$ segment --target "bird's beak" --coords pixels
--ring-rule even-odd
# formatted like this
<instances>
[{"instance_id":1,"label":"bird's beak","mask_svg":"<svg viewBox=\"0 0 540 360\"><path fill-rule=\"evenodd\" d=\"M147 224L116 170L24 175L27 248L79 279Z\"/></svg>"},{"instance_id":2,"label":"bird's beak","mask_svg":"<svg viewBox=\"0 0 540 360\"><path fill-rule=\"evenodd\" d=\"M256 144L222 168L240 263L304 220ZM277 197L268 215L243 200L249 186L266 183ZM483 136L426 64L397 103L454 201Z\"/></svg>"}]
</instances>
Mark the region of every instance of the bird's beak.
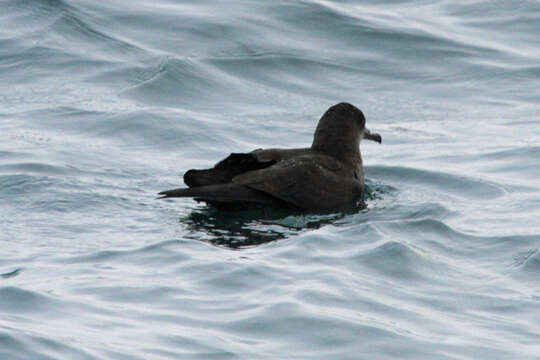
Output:
<instances>
[{"instance_id":1,"label":"bird's beak","mask_svg":"<svg viewBox=\"0 0 540 360\"><path fill-rule=\"evenodd\" d=\"M380 143L382 143L382 136L377 133L371 133L368 129L364 129L363 138L366 139L374 141Z\"/></svg>"}]
</instances>

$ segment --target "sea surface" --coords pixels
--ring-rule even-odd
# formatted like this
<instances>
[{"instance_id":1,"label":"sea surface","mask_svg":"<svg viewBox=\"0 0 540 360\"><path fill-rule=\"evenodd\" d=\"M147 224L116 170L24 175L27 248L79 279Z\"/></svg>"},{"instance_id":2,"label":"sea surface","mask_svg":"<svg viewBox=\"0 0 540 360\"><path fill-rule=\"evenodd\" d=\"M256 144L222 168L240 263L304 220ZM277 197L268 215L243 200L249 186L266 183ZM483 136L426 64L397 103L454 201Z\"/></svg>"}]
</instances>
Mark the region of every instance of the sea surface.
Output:
<instances>
[{"instance_id":1,"label":"sea surface","mask_svg":"<svg viewBox=\"0 0 540 360\"><path fill-rule=\"evenodd\" d=\"M540 359L540 1L395 0L391 1L260 0L0 0L0 360L99 359L127 360L162 359ZM209 167L232 152L250 151L260 147L309 147L317 121L328 107L344 100L364 110L369 130L382 134L383 144L367 142L361 144L367 181L366 209L322 214L282 211L223 213L189 199L155 200L158 191L182 186L182 174L189 169Z\"/></svg>"}]
</instances>

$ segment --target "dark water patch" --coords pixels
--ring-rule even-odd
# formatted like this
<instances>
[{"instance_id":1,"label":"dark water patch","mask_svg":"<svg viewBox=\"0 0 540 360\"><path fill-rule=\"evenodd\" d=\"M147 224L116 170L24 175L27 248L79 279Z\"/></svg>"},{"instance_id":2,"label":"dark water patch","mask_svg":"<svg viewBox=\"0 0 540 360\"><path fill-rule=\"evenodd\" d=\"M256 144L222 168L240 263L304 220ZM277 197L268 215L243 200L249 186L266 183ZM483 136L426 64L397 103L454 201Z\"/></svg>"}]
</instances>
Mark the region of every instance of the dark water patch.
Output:
<instances>
[{"instance_id":1,"label":"dark water patch","mask_svg":"<svg viewBox=\"0 0 540 360\"><path fill-rule=\"evenodd\" d=\"M540 255L539 248L538 247L526 249L517 253L511 266L512 267L511 274L512 277L533 285L531 289L533 294L536 283L536 281L540 275Z\"/></svg>"},{"instance_id":2,"label":"dark water patch","mask_svg":"<svg viewBox=\"0 0 540 360\"><path fill-rule=\"evenodd\" d=\"M6 6L6 14L3 18L7 25L11 25L11 29L15 29L19 32L26 32L31 33L42 30L48 24L49 24L55 20L63 10L67 10L69 7L65 1L59 0L39 0L35 1L27 0L6 0L2 6Z\"/></svg>"},{"instance_id":3,"label":"dark water patch","mask_svg":"<svg viewBox=\"0 0 540 360\"><path fill-rule=\"evenodd\" d=\"M0 332L0 358L19 360L35 359L44 360L52 360L62 358L68 358L76 360L96 360L99 359L81 348L77 348L66 344L64 339L53 340L51 335L40 334L35 331L30 332L11 328L7 328L9 333Z\"/></svg>"},{"instance_id":4,"label":"dark water patch","mask_svg":"<svg viewBox=\"0 0 540 360\"><path fill-rule=\"evenodd\" d=\"M516 264L516 260L512 260L512 255L524 262L522 258L523 251L529 254L531 246L539 246L535 235L487 236L481 236L458 231L442 221L428 218L426 219L380 223L376 225L388 236L397 240L401 239L430 253L448 263L461 262L468 263L470 258L474 258L478 268L489 269L494 277L505 276L511 268L522 266ZM406 239L415 239L410 241Z\"/></svg>"},{"instance_id":5,"label":"dark water patch","mask_svg":"<svg viewBox=\"0 0 540 360\"><path fill-rule=\"evenodd\" d=\"M292 5L275 7L277 17L282 19L289 26L306 31L308 37L324 32L326 36L318 36L323 42L327 39L329 34L343 43L342 52L347 57L349 49L358 51L358 43L382 53L379 55L388 55L388 51L399 54L416 62L429 62L431 66L439 61L446 62L454 56L463 57L478 56L481 50L490 50L477 45L471 45L454 37L444 36L425 27L418 21L400 22L401 18L393 10L386 13L382 11L371 12L369 7L362 9L345 4L326 4L314 2L304 2ZM298 10L302 12L303 17L300 23L296 18ZM392 61L390 57L378 56L386 61ZM323 28L319 27L322 22L327 25ZM414 48L408 45L414 43Z\"/></svg>"},{"instance_id":6,"label":"dark water patch","mask_svg":"<svg viewBox=\"0 0 540 360\"><path fill-rule=\"evenodd\" d=\"M188 238L201 239L216 245L236 249L254 246L277 240L283 239L336 222L336 221L365 208L362 204L357 207L334 212L321 214L283 209L274 209L270 208L264 209L240 211L221 211L208 206L193 211L184 217L179 218L180 223L185 224L191 233L187 235Z\"/></svg>"},{"instance_id":7,"label":"dark water patch","mask_svg":"<svg viewBox=\"0 0 540 360\"><path fill-rule=\"evenodd\" d=\"M189 233L186 238L200 239L219 246L236 249L246 248L296 236L308 231L315 230L327 225L348 226L358 221L363 222L372 220L367 213L370 208L377 209L395 193L396 189L390 186L368 180L363 198L357 205L350 208L337 209L331 212L318 213L306 211L270 208L238 211L222 211L209 206L203 206L194 209L187 214L180 217L179 223L185 225Z\"/></svg>"},{"instance_id":8,"label":"dark water patch","mask_svg":"<svg viewBox=\"0 0 540 360\"><path fill-rule=\"evenodd\" d=\"M363 201L366 202L384 199L386 197L390 197L395 198L395 196L398 191L398 189L392 186L382 183L374 181L370 179L365 179L365 184L364 191L362 194Z\"/></svg>"},{"instance_id":9,"label":"dark water patch","mask_svg":"<svg viewBox=\"0 0 540 360\"><path fill-rule=\"evenodd\" d=\"M145 52L136 46L123 40L118 39L109 35L98 29L90 22L90 14L83 13L79 10L73 8L68 11L64 11L61 16L52 25L50 30L58 34L69 44L75 44L84 41L86 50L92 52L92 57L97 58L110 59L113 54L115 55L117 60L122 59L133 59L137 56L144 56ZM73 47L70 50L74 52L78 52L79 48Z\"/></svg>"},{"instance_id":10,"label":"dark water patch","mask_svg":"<svg viewBox=\"0 0 540 360\"><path fill-rule=\"evenodd\" d=\"M34 352L28 348L20 338L19 336L15 336L11 334L11 331L6 333L6 330L11 330L10 328L6 329L2 326L0 329L0 356L6 359L23 360L28 358L29 353L33 353L32 355L37 359L39 358L39 354ZM27 353L25 356L25 352Z\"/></svg>"},{"instance_id":11,"label":"dark water patch","mask_svg":"<svg viewBox=\"0 0 540 360\"><path fill-rule=\"evenodd\" d=\"M40 176L24 175L0 175L0 193L6 196L15 196L23 194L26 195L35 192L41 192L48 188L54 186L55 182L53 178L46 176Z\"/></svg>"},{"instance_id":12,"label":"dark water patch","mask_svg":"<svg viewBox=\"0 0 540 360\"><path fill-rule=\"evenodd\" d=\"M2 161L19 161L23 159L27 159L33 157L33 155L29 153L25 152L17 151L0 151L0 159L2 159Z\"/></svg>"},{"instance_id":13,"label":"dark water patch","mask_svg":"<svg viewBox=\"0 0 540 360\"><path fill-rule=\"evenodd\" d=\"M55 66L61 66L72 59L70 55L55 51L49 48L37 45L33 45L20 50L16 53L12 51L10 55L3 57L2 63L0 67L0 70L4 78L9 81L16 81L20 84L30 82L36 76L47 76L51 74L44 69L35 66L36 62L43 61L44 65ZM11 101L23 101L17 98ZM8 94L6 97L8 96L13 94Z\"/></svg>"},{"instance_id":14,"label":"dark water patch","mask_svg":"<svg viewBox=\"0 0 540 360\"><path fill-rule=\"evenodd\" d=\"M39 163L17 163L19 164L0 165L0 172L9 173L18 172L22 172L26 174L41 174L52 175L56 176L65 174L69 172L66 168L62 166Z\"/></svg>"},{"instance_id":15,"label":"dark water patch","mask_svg":"<svg viewBox=\"0 0 540 360\"><path fill-rule=\"evenodd\" d=\"M60 303L47 296L34 291L27 290L13 286L4 286L0 288L0 311L7 313L18 314L39 313L48 309L52 309L54 308L59 309Z\"/></svg>"},{"instance_id":16,"label":"dark water patch","mask_svg":"<svg viewBox=\"0 0 540 360\"><path fill-rule=\"evenodd\" d=\"M540 17L540 8L536 2L532 1L525 1L518 4L511 4L503 2L497 3L496 6L486 6L493 4L488 1L482 1L474 3L457 5L449 4L445 8L448 14L460 19L460 23L470 27L479 28L489 31L493 28L501 29L499 36L507 36L509 39L511 34L519 34L522 41L528 38L526 35L531 31L534 32L538 27L537 21Z\"/></svg>"},{"instance_id":17,"label":"dark water patch","mask_svg":"<svg viewBox=\"0 0 540 360\"><path fill-rule=\"evenodd\" d=\"M4 273L0 274L0 277L7 279L15 277L19 275L22 269L21 268L17 268L17 269Z\"/></svg>"},{"instance_id":18,"label":"dark water patch","mask_svg":"<svg viewBox=\"0 0 540 360\"><path fill-rule=\"evenodd\" d=\"M69 49L69 51L78 52L83 48L74 46L83 42L86 49L90 50L88 47L95 43L96 48L89 52L86 52L86 55L96 56L96 50L100 50L105 48L110 51L115 49L117 50L121 49L125 53L138 53L138 50L134 46L109 36L94 28L94 26L90 23L91 17L90 13L82 11L81 9L61 0L15 1L10 0L7 6L19 13L15 20L19 23L22 22L36 23L41 28L40 31L48 31L50 43L57 45L60 39L63 39L63 49Z\"/></svg>"},{"instance_id":19,"label":"dark water patch","mask_svg":"<svg viewBox=\"0 0 540 360\"><path fill-rule=\"evenodd\" d=\"M223 295L231 294L236 296L243 291L250 290L254 279L255 279L262 284L270 283L276 280L277 275L261 264L249 266L225 266L228 264L224 264L222 271L217 271L201 276L200 280L197 284L198 287L211 289L217 286L223 286ZM230 307L232 311L237 308L231 304Z\"/></svg>"},{"instance_id":20,"label":"dark water patch","mask_svg":"<svg viewBox=\"0 0 540 360\"><path fill-rule=\"evenodd\" d=\"M518 68L510 70L506 74L510 77L516 79L520 79L523 81L536 81L540 76L540 66L522 66ZM534 93L530 96L537 96L539 95Z\"/></svg>"},{"instance_id":21,"label":"dark water patch","mask_svg":"<svg viewBox=\"0 0 540 360\"><path fill-rule=\"evenodd\" d=\"M258 39L253 33L253 28L249 28L249 22L244 20L241 11L235 11L239 4L213 4L220 11L211 13L206 11L206 4L196 3L188 1L181 4L148 4L141 8L132 8L128 14L121 3L112 2L99 4L87 1L84 8L92 10L93 15L100 18L100 24L108 32L118 34L121 38L136 39L140 45L154 53L184 55L194 58L207 54L215 54L223 52L229 52L235 48L241 48L246 40L251 37ZM153 28L152 32L145 31L147 26ZM145 27L140 27L141 23L145 23ZM240 37L244 41L237 41ZM107 16L103 16L104 11ZM250 31L245 31L247 27Z\"/></svg>"},{"instance_id":22,"label":"dark water patch","mask_svg":"<svg viewBox=\"0 0 540 360\"><path fill-rule=\"evenodd\" d=\"M349 260L369 269L388 279L399 279L402 281L424 281L440 268L435 260L406 244L395 241L388 241L371 249L358 254Z\"/></svg>"},{"instance_id":23,"label":"dark water patch","mask_svg":"<svg viewBox=\"0 0 540 360\"><path fill-rule=\"evenodd\" d=\"M274 357L284 352L291 353L295 352L294 348L289 345L289 339L295 339L295 344L315 344L321 351L308 346L302 347L304 357L339 358L351 359L356 357L350 356L351 352L358 352L367 358L397 355L396 349L391 346L383 346L383 343L390 343L399 348L411 346L411 356L413 348L423 347L422 343L411 334L400 334L395 325L386 326L371 320L369 315L364 317L360 314L349 314L349 316L342 316L338 310L334 313L324 313L319 309L285 301L281 301L264 308L259 315L255 315L232 322L226 329L232 333L253 340L262 338L280 348L282 352L273 352L267 355ZM401 354L400 358L415 358L405 355ZM281 328L280 323L286 325ZM419 354L415 349L414 353ZM336 326L339 322L341 326Z\"/></svg>"}]
</instances>

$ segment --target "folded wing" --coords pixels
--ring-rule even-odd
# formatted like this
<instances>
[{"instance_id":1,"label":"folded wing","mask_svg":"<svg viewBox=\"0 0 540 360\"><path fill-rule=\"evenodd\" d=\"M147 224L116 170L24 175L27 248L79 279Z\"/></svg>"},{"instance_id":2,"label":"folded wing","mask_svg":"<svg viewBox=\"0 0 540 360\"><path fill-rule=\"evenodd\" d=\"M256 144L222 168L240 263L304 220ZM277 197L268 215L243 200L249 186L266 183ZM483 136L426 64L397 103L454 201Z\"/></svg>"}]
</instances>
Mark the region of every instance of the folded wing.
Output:
<instances>
[{"instance_id":1,"label":"folded wing","mask_svg":"<svg viewBox=\"0 0 540 360\"><path fill-rule=\"evenodd\" d=\"M295 157L281 161L267 168L244 173L233 178L233 183L259 191L301 208L312 209L321 209L334 208L355 202L360 196L362 192L362 184L354 178L353 174L349 174L339 161L327 156L306 155Z\"/></svg>"},{"instance_id":2,"label":"folded wing","mask_svg":"<svg viewBox=\"0 0 540 360\"><path fill-rule=\"evenodd\" d=\"M181 188L160 192L161 198L174 197L191 197L223 207L227 207L231 204L258 204L283 207L288 206L309 209L327 209L354 203L362 193L362 184L354 176L350 168L332 157L315 153L308 149L295 149L289 150L273 149L261 150L248 153L233 153L210 169L190 170L184 175L184 181L190 188Z\"/></svg>"},{"instance_id":3,"label":"folded wing","mask_svg":"<svg viewBox=\"0 0 540 360\"><path fill-rule=\"evenodd\" d=\"M254 170L266 168L274 164L276 161L270 158L263 161L259 160L252 151L252 153L232 153L226 158L217 163L213 168L207 169L191 169L184 174L184 183L190 187L206 186L210 185L230 183L234 177L243 173Z\"/></svg>"}]
</instances>

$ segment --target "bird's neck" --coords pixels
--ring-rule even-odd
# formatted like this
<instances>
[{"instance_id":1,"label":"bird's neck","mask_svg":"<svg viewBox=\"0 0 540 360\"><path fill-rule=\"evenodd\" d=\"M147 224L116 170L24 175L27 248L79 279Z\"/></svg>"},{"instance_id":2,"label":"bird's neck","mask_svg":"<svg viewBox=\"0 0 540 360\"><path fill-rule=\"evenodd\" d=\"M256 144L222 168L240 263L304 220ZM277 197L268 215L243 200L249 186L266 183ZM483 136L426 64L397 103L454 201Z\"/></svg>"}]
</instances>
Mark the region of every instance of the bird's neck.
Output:
<instances>
[{"instance_id":1,"label":"bird's neck","mask_svg":"<svg viewBox=\"0 0 540 360\"><path fill-rule=\"evenodd\" d=\"M349 136L335 136L335 132L322 130L318 130L315 134L313 143L311 147L312 150L326 154L354 166L362 162L359 145L360 141L359 136L354 133L349 133Z\"/></svg>"}]
</instances>

